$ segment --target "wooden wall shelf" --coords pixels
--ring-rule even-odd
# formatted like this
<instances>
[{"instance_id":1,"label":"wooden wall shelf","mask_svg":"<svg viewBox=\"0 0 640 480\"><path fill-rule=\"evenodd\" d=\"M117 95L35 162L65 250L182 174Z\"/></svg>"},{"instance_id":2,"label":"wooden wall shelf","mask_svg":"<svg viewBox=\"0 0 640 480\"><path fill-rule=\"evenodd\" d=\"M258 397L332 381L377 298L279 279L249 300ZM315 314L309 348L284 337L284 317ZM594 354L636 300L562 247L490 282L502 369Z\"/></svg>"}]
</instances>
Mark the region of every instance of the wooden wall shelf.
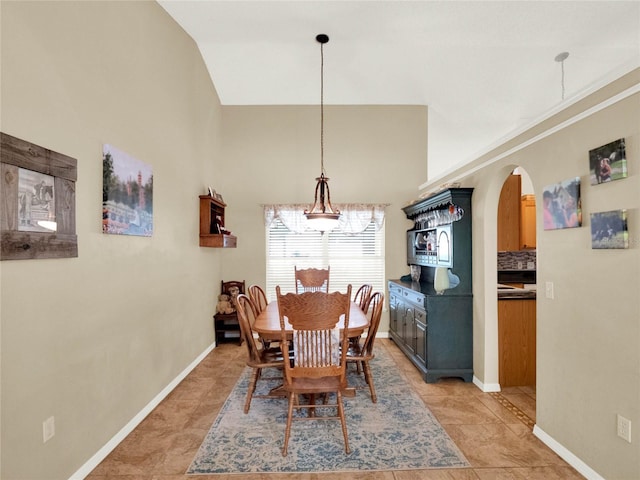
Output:
<instances>
[{"instance_id":1,"label":"wooden wall shelf","mask_svg":"<svg viewBox=\"0 0 640 480\"><path fill-rule=\"evenodd\" d=\"M234 248L238 245L236 236L227 233L223 233L225 225L225 210L226 204L208 195L199 195L200 207L200 241L199 245L202 247L225 248Z\"/></svg>"}]
</instances>

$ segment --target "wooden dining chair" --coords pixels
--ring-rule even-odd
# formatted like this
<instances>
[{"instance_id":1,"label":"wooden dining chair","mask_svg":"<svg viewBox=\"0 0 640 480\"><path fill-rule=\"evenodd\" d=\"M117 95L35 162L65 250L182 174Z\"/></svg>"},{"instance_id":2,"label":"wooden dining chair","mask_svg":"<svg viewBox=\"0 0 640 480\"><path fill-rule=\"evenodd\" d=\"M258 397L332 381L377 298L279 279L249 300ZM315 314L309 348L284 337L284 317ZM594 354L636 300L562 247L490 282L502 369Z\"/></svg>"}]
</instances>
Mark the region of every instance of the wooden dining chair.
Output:
<instances>
[{"instance_id":1,"label":"wooden dining chair","mask_svg":"<svg viewBox=\"0 0 640 480\"><path fill-rule=\"evenodd\" d=\"M257 383L262 377L262 373L263 369L268 368L279 369L279 376L265 377L264 380L282 379L282 370L284 363L282 353L279 347L275 348L268 348L260 342L256 340L252 326L255 320L255 314L251 300L246 294L239 294L236 299L236 305L241 332L244 342L247 347L247 351L248 355L246 363L252 369L252 373L247 392L244 409L246 415L249 411L252 398L263 398L267 396L263 395L254 395Z\"/></svg>"},{"instance_id":2,"label":"wooden dining chair","mask_svg":"<svg viewBox=\"0 0 640 480\"><path fill-rule=\"evenodd\" d=\"M257 284L251 284L248 289L249 296L254 305L256 309L257 313L261 313L267 306L268 302L265 291Z\"/></svg>"},{"instance_id":3,"label":"wooden dining chair","mask_svg":"<svg viewBox=\"0 0 640 480\"><path fill-rule=\"evenodd\" d=\"M367 314L369 306L369 302L371 295L372 289L372 285L368 284L362 284L356 292L354 298L354 302L358 304L359 308L366 314ZM358 343L360 340L360 335L348 338L350 343ZM360 373L359 369L357 373Z\"/></svg>"},{"instance_id":4,"label":"wooden dining chair","mask_svg":"<svg viewBox=\"0 0 640 480\"><path fill-rule=\"evenodd\" d=\"M298 269L297 266L294 266L296 293L299 294L306 292L320 291L321 292L328 293L329 289L329 279L330 269L329 265L326 269L317 269L313 268L303 269Z\"/></svg>"},{"instance_id":5,"label":"wooden dining chair","mask_svg":"<svg viewBox=\"0 0 640 480\"><path fill-rule=\"evenodd\" d=\"M366 313L368 312L364 309L368 307L369 301L372 291L372 285L368 284L363 284L356 292L354 298L354 302L358 304L361 309Z\"/></svg>"},{"instance_id":6,"label":"wooden dining chair","mask_svg":"<svg viewBox=\"0 0 640 480\"><path fill-rule=\"evenodd\" d=\"M301 294L281 294L280 287L276 288L281 330L282 352L289 352L288 345L292 341L294 353L292 364L285 362L284 367L285 380L284 387L288 397L288 413L282 455L286 456L293 420L313 420L340 419L342 427L346 453L350 453L342 393L346 385L346 367L347 335L342 335L337 325L341 316L344 315L344 331L348 329L351 295L351 284L345 293L306 292ZM337 415L316 416L315 395L325 394L325 402L321 407L337 408ZM294 409L304 409L308 409L309 416L293 417ZM335 393L336 400L334 404L327 403L326 394ZM310 400L308 404L299 403L302 394L310 395ZM285 327L287 320L293 329L292 340Z\"/></svg>"},{"instance_id":7,"label":"wooden dining chair","mask_svg":"<svg viewBox=\"0 0 640 480\"><path fill-rule=\"evenodd\" d=\"M349 342L346 358L348 363L355 363L359 373L361 368L364 373L366 381L369 387L372 401L374 403L378 402L373 381L373 377L369 363L375 356L373 348L380 321L384 300L384 294L381 292L376 292L371 296L368 307L371 313L370 323L367 331L367 335L364 339L357 342Z\"/></svg>"}]
</instances>

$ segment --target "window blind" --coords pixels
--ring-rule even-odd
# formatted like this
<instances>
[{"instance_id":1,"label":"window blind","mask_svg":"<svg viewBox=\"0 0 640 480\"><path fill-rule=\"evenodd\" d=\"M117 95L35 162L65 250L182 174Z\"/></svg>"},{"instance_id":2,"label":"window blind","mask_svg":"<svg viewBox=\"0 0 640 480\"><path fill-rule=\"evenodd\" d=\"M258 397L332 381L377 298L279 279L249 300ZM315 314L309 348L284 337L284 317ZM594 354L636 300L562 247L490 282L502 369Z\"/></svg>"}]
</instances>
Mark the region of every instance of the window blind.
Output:
<instances>
[{"instance_id":1,"label":"window blind","mask_svg":"<svg viewBox=\"0 0 640 480\"><path fill-rule=\"evenodd\" d=\"M384 265L384 226L377 230L372 221L363 232L356 234L346 234L338 228L324 234L317 231L308 230L301 233L295 233L287 229L280 220L276 218L266 230L266 248L267 268L266 291L269 301L275 300L275 288L279 285L283 293L295 292L294 267L303 268L325 268L330 265L330 275L329 290L346 292L348 284L352 284L352 296L362 284L367 283L373 285L373 291L384 291L384 280L385 276Z\"/></svg>"}]
</instances>

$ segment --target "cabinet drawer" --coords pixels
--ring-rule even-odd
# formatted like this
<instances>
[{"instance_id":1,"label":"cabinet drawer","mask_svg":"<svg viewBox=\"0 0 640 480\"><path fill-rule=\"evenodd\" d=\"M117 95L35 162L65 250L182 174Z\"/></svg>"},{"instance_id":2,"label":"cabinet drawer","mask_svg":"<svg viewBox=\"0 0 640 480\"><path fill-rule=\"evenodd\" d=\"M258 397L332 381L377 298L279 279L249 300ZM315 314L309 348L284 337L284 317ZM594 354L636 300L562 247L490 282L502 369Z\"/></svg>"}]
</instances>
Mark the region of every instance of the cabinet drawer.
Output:
<instances>
[{"instance_id":1,"label":"cabinet drawer","mask_svg":"<svg viewBox=\"0 0 640 480\"><path fill-rule=\"evenodd\" d=\"M424 305L424 295L420 293L412 291L407 290L403 290L403 298L407 301L411 302L416 305L423 307Z\"/></svg>"},{"instance_id":2,"label":"cabinet drawer","mask_svg":"<svg viewBox=\"0 0 640 480\"><path fill-rule=\"evenodd\" d=\"M388 285L389 291L390 294L394 294L400 296L402 296L402 288L399 286L395 284L390 282Z\"/></svg>"},{"instance_id":3,"label":"cabinet drawer","mask_svg":"<svg viewBox=\"0 0 640 480\"><path fill-rule=\"evenodd\" d=\"M419 308L414 308L414 317L416 321L421 323L426 326L427 320L427 318L426 311Z\"/></svg>"}]
</instances>

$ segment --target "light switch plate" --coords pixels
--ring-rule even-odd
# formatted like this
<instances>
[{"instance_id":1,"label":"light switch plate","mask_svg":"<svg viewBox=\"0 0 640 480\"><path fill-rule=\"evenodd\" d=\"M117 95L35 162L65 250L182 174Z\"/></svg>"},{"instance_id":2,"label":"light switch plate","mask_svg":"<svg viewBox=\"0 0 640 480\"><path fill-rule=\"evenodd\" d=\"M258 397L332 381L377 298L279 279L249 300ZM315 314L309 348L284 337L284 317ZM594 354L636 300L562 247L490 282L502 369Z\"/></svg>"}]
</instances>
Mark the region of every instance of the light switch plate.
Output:
<instances>
[{"instance_id":1,"label":"light switch plate","mask_svg":"<svg viewBox=\"0 0 640 480\"><path fill-rule=\"evenodd\" d=\"M555 298L554 297L554 286L553 282L547 281L545 284L545 294L546 298L551 299Z\"/></svg>"}]
</instances>

